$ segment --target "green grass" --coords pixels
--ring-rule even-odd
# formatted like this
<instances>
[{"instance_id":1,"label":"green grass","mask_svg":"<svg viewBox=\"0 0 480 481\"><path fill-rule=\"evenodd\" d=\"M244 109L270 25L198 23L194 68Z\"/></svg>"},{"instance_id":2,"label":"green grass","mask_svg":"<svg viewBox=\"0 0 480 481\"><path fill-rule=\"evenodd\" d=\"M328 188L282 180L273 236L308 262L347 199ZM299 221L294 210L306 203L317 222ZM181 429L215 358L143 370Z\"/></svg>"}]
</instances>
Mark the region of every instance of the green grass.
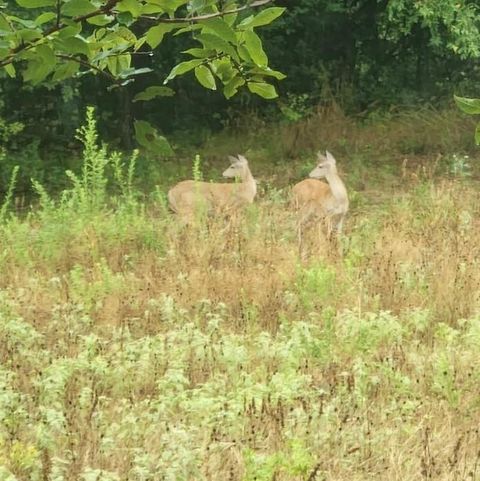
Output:
<instances>
[{"instance_id":1,"label":"green grass","mask_svg":"<svg viewBox=\"0 0 480 481\"><path fill-rule=\"evenodd\" d=\"M438 140L432 133L425 157L411 154L406 164L389 136L390 157L385 150L367 161L358 139L373 138L383 125L355 124L356 137L343 144L344 154L337 157L350 191L351 208L341 246L329 243L317 228L308 232L301 253L296 239L294 214L289 209L287 184L309 165L311 152L290 163L259 155L274 147L275 138L258 150L252 139L251 155L257 159L262 194L254 205L230 218L208 218L192 226L182 226L166 208L163 187L143 199L135 189L134 169L140 160L135 156L126 159L97 147L93 116L81 132L86 152L82 171L69 176L71 187L55 198L39 183L34 184L41 202L25 216L17 217L8 210L15 197L5 199L0 226L0 479L12 481L269 480L480 480L479 394L480 329L479 210L475 160L471 160L471 176L464 175L466 167L449 151L436 163ZM204 179L209 179L222 162L209 155L209 144L201 153ZM452 118L451 137L461 130Z\"/></svg>"}]
</instances>

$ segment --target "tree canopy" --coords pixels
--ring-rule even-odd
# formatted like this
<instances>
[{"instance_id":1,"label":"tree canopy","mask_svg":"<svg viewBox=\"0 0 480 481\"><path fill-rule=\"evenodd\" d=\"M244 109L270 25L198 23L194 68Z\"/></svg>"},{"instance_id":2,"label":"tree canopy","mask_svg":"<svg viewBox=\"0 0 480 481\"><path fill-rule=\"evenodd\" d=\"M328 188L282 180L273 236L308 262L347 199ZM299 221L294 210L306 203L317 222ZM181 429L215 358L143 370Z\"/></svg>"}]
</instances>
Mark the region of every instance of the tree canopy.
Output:
<instances>
[{"instance_id":1,"label":"tree canopy","mask_svg":"<svg viewBox=\"0 0 480 481\"><path fill-rule=\"evenodd\" d=\"M0 4L0 84L0 116L10 122L23 122L27 127L21 135L30 139L41 138L44 145L63 137L68 140L83 114L86 104L98 105L102 113L100 124L107 136L127 142L133 132L146 147L159 129L166 134L185 129L211 129L220 127L242 112L257 109L266 114L298 118L314 106L334 98L349 112L362 112L371 108L426 103L437 105L451 100L453 92L467 97L475 94L479 78L477 63L480 53L480 17L476 1L451 2L444 0L394 0L387 2L367 0L238 0L10 0ZM281 93L279 101L263 102L276 96Z\"/></svg>"},{"instance_id":2,"label":"tree canopy","mask_svg":"<svg viewBox=\"0 0 480 481\"><path fill-rule=\"evenodd\" d=\"M283 73L271 69L256 28L269 24L282 14L285 8L271 6L254 13L255 8L267 6L272 0L258 0L240 3L232 1L196 0L16 0L16 7L12 8L4 4L0 12L0 65L10 77L16 77L18 70L24 81L36 85L47 82L54 83L91 73L102 75L110 82L109 88L124 87L135 80L136 76L153 72L152 67L136 67L135 57L152 55L154 50L160 48L166 36L186 36L191 47L182 52L185 58L174 66L164 80L164 84L193 70L197 81L208 90L221 89L226 98L233 97L244 85L251 92L267 99L275 98L277 93L270 80L284 78ZM157 135L154 128L147 121L136 121L135 128L137 140L146 147L158 148L165 147L165 139ZM135 96L134 101L147 101L159 96L171 96L175 92L165 85L149 85L146 89Z\"/></svg>"},{"instance_id":3,"label":"tree canopy","mask_svg":"<svg viewBox=\"0 0 480 481\"><path fill-rule=\"evenodd\" d=\"M283 78L282 74L269 68L267 57L255 29L270 23L283 13L284 8L271 7L245 17L238 14L268 4L272 0L258 0L240 5L234 2L173 0L108 0L104 1L76 0L16 0L20 11L3 8L0 12L0 64L12 78L16 73L15 64L26 63L26 68L22 70L23 79L35 85L45 80L59 81L88 72L99 73L108 77L114 86L123 86L133 81L134 76L152 71L148 68L135 68L131 58L136 55L147 55L160 46L166 35L189 35L193 47L183 52L190 58L181 62L172 69L164 83L193 69L200 84L214 91L219 82L227 99L232 96L245 84L250 91L266 98L276 97L275 88L267 82L269 78ZM137 100L147 100L159 95L170 95L169 89L156 88L137 96Z\"/></svg>"}]
</instances>

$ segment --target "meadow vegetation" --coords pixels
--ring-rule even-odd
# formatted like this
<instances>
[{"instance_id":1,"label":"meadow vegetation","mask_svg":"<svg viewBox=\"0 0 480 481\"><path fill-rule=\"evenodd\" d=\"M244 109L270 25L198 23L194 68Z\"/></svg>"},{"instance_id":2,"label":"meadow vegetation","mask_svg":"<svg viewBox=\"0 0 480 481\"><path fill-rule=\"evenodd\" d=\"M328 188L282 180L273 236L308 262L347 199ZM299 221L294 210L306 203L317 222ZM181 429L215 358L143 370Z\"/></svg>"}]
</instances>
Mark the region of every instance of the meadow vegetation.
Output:
<instances>
[{"instance_id":1,"label":"meadow vegetation","mask_svg":"<svg viewBox=\"0 0 480 481\"><path fill-rule=\"evenodd\" d=\"M393 111L352 120L333 105L300 120L271 126L256 118L204 141L194 175L217 179L228 154L245 153L261 190L255 203L233 217L199 218L193 227L177 222L166 206L165 189L184 174L191 176L194 147L184 147L182 170L173 162L158 167L158 187L140 195L134 173L143 169L137 153L126 157L99 146L93 112L77 134L84 146L83 163L77 172L66 172L70 187L53 197L42 183L33 181L39 205L16 214L14 181L0 205L0 481L73 481L222 480L241 481L480 480L480 269L478 175L472 137L472 121L456 111ZM297 245L294 214L289 207L288 186L303 178L312 166L317 148L333 151L352 200L344 235L336 245L326 240L320 229L312 229L304 246Z\"/></svg>"}]
</instances>

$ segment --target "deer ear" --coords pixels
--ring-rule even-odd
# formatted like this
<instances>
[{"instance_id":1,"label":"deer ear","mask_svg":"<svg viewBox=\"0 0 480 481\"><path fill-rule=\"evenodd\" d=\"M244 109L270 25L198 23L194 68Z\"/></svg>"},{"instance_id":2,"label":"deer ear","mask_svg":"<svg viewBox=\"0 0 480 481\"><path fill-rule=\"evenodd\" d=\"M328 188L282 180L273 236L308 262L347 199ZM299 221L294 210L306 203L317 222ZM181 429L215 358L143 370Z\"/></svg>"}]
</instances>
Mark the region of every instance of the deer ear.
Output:
<instances>
[{"instance_id":1,"label":"deer ear","mask_svg":"<svg viewBox=\"0 0 480 481\"><path fill-rule=\"evenodd\" d=\"M230 160L231 164L233 164L239 161L238 160L236 157L229 155L228 158Z\"/></svg>"},{"instance_id":2,"label":"deer ear","mask_svg":"<svg viewBox=\"0 0 480 481\"><path fill-rule=\"evenodd\" d=\"M242 155L238 154L238 160L244 163L248 164L248 162L246 158Z\"/></svg>"},{"instance_id":3,"label":"deer ear","mask_svg":"<svg viewBox=\"0 0 480 481\"><path fill-rule=\"evenodd\" d=\"M336 164L336 160L332 154L328 151L326 151L326 159L330 162L335 165Z\"/></svg>"},{"instance_id":4,"label":"deer ear","mask_svg":"<svg viewBox=\"0 0 480 481\"><path fill-rule=\"evenodd\" d=\"M319 151L317 153L317 160L320 162L327 160L325 156Z\"/></svg>"}]
</instances>

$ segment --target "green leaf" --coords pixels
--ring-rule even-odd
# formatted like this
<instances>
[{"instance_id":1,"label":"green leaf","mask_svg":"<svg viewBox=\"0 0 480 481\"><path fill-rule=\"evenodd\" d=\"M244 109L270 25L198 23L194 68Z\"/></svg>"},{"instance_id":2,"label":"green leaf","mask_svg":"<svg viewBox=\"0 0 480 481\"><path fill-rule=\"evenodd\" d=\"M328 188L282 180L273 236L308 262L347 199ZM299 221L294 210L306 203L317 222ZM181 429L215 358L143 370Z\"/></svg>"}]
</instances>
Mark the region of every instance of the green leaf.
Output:
<instances>
[{"instance_id":1,"label":"green leaf","mask_svg":"<svg viewBox=\"0 0 480 481\"><path fill-rule=\"evenodd\" d=\"M56 82L61 81L65 79L73 77L78 71L80 66L79 63L72 61L67 61L57 67L53 75L52 80Z\"/></svg>"},{"instance_id":2,"label":"green leaf","mask_svg":"<svg viewBox=\"0 0 480 481\"><path fill-rule=\"evenodd\" d=\"M277 97L278 95L273 85L261 82L249 82L248 87L251 92L256 94L266 99L272 99Z\"/></svg>"},{"instance_id":3,"label":"green leaf","mask_svg":"<svg viewBox=\"0 0 480 481\"><path fill-rule=\"evenodd\" d=\"M70 37L65 39L60 39L54 43L58 49L64 52L71 54L82 54L88 56L90 55L89 43L85 41L82 37L78 36L74 37Z\"/></svg>"},{"instance_id":4,"label":"green leaf","mask_svg":"<svg viewBox=\"0 0 480 481\"><path fill-rule=\"evenodd\" d=\"M260 67L266 67L268 62L268 58L263 49L261 40L256 33L252 30L246 30L244 33L245 47L250 55L254 63Z\"/></svg>"},{"instance_id":5,"label":"green leaf","mask_svg":"<svg viewBox=\"0 0 480 481\"><path fill-rule=\"evenodd\" d=\"M286 75L281 72L272 69L268 67L259 68L261 67L256 67L248 71L249 74L253 75L257 74L258 75L263 75L273 77L279 80L282 80L286 78Z\"/></svg>"},{"instance_id":6,"label":"green leaf","mask_svg":"<svg viewBox=\"0 0 480 481\"><path fill-rule=\"evenodd\" d=\"M119 23L126 26L130 26L133 23L134 19L134 18L130 12L120 12L116 17Z\"/></svg>"},{"instance_id":7,"label":"green leaf","mask_svg":"<svg viewBox=\"0 0 480 481\"><path fill-rule=\"evenodd\" d=\"M175 92L171 89L167 87L161 86L151 86L139 93L134 97L133 102L142 101L147 101L159 96L173 96Z\"/></svg>"},{"instance_id":8,"label":"green leaf","mask_svg":"<svg viewBox=\"0 0 480 481\"><path fill-rule=\"evenodd\" d=\"M225 21L226 23L232 27L233 27L234 24L238 16L238 13L229 13L231 14L227 14L222 17ZM235 5L231 5L232 7Z\"/></svg>"},{"instance_id":9,"label":"green leaf","mask_svg":"<svg viewBox=\"0 0 480 481\"><path fill-rule=\"evenodd\" d=\"M246 45L240 45L238 48L238 52L242 60L243 60L248 63L254 63L252 58L251 58L250 54L245 46Z\"/></svg>"},{"instance_id":10,"label":"green leaf","mask_svg":"<svg viewBox=\"0 0 480 481\"><path fill-rule=\"evenodd\" d=\"M142 6L138 0L123 0L119 3L118 3L116 7L119 12L128 12L134 17L138 17L142 12Z\"/></svg>"},{"instance_id":11,"label":"green leaf","mask_svg":"<svg viewBox=\"0 0 480 481\"><path fill-rule=\"evenodd\" d=\"M170 16L173 16L175 12L179 7L188 3L188 0L148 0L147 5L151 4L155 5L159 7Z\"/></svg>"},{"instance_id":12,"label":"green leaf","mask_svg":"<svg viewBox=\"0 0 480 481\"><path fill-rule=\"evenodd\" d=\"M216 51L199 48L192 48L181 52L184 53L189 54L197 58L207 58L215 54L215 52Z\"/></svg>"},{"instance_id":13,"label":"green leaf","mask_svg":"<svg viewBox=\"0 0 480 481\"><path fill-rule=\"evenodd\" d=\"M35 20L35 24L38 26L39 26L52 20L56 18L56 14L53 12L45 12L38 16Z\"/></svg>"},{"instance_id":14,"label":"green leaf","mask_svg":"<svg viewBox=\"0 0 480 481\"><path fill-rule=\"evenodd\" d=\"M68 0L63 6L61 11L63 15L70 16L74 17L75 16L85 15L93 12L97 10L97 9L90 1L86 0Z\"/></svg>"},{"instance_id":15,"label":"green leaf","mask_svg":"<svg viewBox=\"0 0 480 481\"><path fill-rule=\"evenodd\" d=\"M228 99L235 95L237 92L239 87L240 87L245 84L245 80L242 78L237 76L237 77L232 78L227 84L225 84L223 92L226 98Z\"/></svg>"},{"instance_id":16,"label":"green leaf","mask_svg":"<svg viewBox=\"0 0 480 481\"><path fill-rule=\"evenodd\" d=\"M144 37L140 37L135 43L133 47L134 47L134 51L138 51L145 43L146 42L146 38ZM148 54L151 56L153 56L153 53L151 52Z\"/></svg>"},{"instance_id":17,"label":"green leaf","mask_svg":"<svg viewBox=\"0 0 480 481\"><path fill-rule=\"evenodd\" d=\"M127 54L121 55L117 57L118 65L118 70L120 74L120 77L125 78L131 75L134 75L139 74L144 72L138 72L137 74L135 68L133 72L132 73L130 69L131 61L131 56L128 52Z\"/></svg>"},{"instance_id":18,"label":"green leaf","mask_svg":"<svg viewBox=\"0 0 480 481\"><path fill-rule=\"evenodd\" d=\"M9 56L10 54L10 49L3 47L1 47L0 50L0 60L2 60Z\"/></svg>"},{"instance_id":19,"label":"green leaf","mask_svg":"<svg viewBox=\"0 0 480 481\"><path fill-rule=\"evenodd\" d=\"M156 48L162 41L165 34L170 32L181 25L177 24L160 24L149 29L146 35L146 40L148 44L149 44L151 48Z\"/></svg>"},{"instance_id":20,"label":"green leaf","mask_svg":"<svg viewBox=\"0 0 480 481\"><path fill-rule=\"evenodd\" d=\"M16 35L21 38L22 41L26 43L31 42L38 39L42 37L41 32L37 30L29 29L22 29L16 31Z\"/></svg>"},{"instance_id":21,"label":"green leaf","mask_svg":"<svg viewBox=\"0 0 480 481\"><path fill-rule=\"evenodd\" d=\"M215 79L212 73L208 67L204 65L200 65L195 68L195 75L200 84L206 88L212 90L216 90L216 86Z\"/></svg>"},{"instance_id":22,"label":"green leaf","mask_svg":"<svg viewBox=\"0 0 480 481\"><path fill-rule=\"evenodd\" d=\"M252 28L269 24L278 17L283 14L286 9L282 7L270 7L260 12L255 16L248 17L241 22L238 26L241 29L248 28Z\"/></svg>"},{"instance_id":23,"label":"green leaf","mask_svg":"<svg viewBox=\"0 0 480 481\"><path fill-rule=\"evenodd\" d=\"M118 64L118 57L116 56L110 56L112 57L107 57L106 62L108 69L113 76L117 76L117 73L119 69Z\"/></svg>"},{"instance_id":24,"label":"green leaf","mask_svg":"<svg viewBox=\"0 0 480 481\"><path fill-rule=\"evenodd\" d=\"M475 114L480 114L480 99L478 99L459 97L454 95L454 98L457 105L462 111L468 114L474 115Z\"/></svg>"},{"instance_id":25,"label":"green leaf","mask_svg":"<svg viewBox=\"0 0 480 481\"><path fill-rule=\"evenodd\" d=\"M173 151L169 143L163 136L159 135L154 127L149 122L138 120L134 122L135 135L137 142L146 149L163 156L173 155Z\"/></svg>"},{"instance_id":26,"label":"green leaf","mask_svg":"<svg viewBox=\"0 0 480 481\"><path fill-rule=\"evenodd\" d=\"M34 21L21 18L11 15L9 17L9 21L17 23L29 29L30 28L35 28L36 26Z\"/></svg>"},{"instance_id":27,"label":"green leaf","mask_svg":"<svg viewBox=\"0 0 480 481\"><path fill-rule=\"evenodd\" d=\"M188 26L183 28L179 28L173 35L176 36L180 35L184 33L191 33L197 30L203 29L201 24L189 24Z\"/></svg>"},{"instance_id":28,"label":"green leaf","mask_svg":"<svg viewBox=\"0 0 480 481\"><path fill-rule=\"evenodd\" d=\"M128 42L133 44L137 41L137 37L135 35L131 30L124 26L119 26L116 31L116 34L120 37Z\"/></svg>"},{"instance_id":29,"label":"green leaf","mask_svg":"<svg viewBox=\"0 0 480 481\"><path fill-rule=\"evenodd\" d=\"M58 38L64 39L78 35L81 32L82 28L81 24L72 22L72 25L70 25L64 28L58 32Z\"/></svg>"},{"instance_id":30,"label":"green leaf","mask_svg":"<svg viewBox=\"0 0 480 481\"><path fill-rule=\"evenodd\" d=\"M14 64L8 64L4 66L5 70L10 77L13 78L16 76L16 71L14 66L12 65Z\"/></svg>"},{"instance_id":31,"label":"green leaf","mask_svg":"<svg viewBox=\"0 0 480 481\"><path fill-rule=\"evenodd\" d=\"M35 51L28 52L29 59L26 70L22 73L25 81L30 81L35 85L39 83L45 79L55 67L56 61L54 52L49 46L44 44L36 47Z\"/></svg>"},{"instance_id":32,"label":"green leaf","mask_svg":"<svg viewBox=\"0 0 480 481\"><path fill-rule=\"evenodd\" d=\"M99 52L93 57L92 62L98 62L106 59L113 56L124 53L126 48L124 44L120 45L118 45L115 47L104 50Z\"/></svg>"},{"instance_id":33,"label":"green leaf","mask_svg":"<svg viewBox=\"0 0 480 481\"><path fill-rule=\"evenodd\" d=\"M0 15L0 31L5 32L10 32L12 31L12 27L11 26L5 17L5 16Z\"/></svg>"},{"instance_id":34,"label":"green leaf","mask_svg":"<svg viewBox=\"0 0 480 481\"><path fill-rule=\"evenodd\" d=\"M16 0L16 2L20 7L27 8L38 8L50 6L54 6L56 1L57 0Z\"/></svg>"},{"instance_id":35,"label":"green leaf","mask_svg":"<svg viewBox=\"0 0 480 481\"><path fill-rule=\"evenodd\" d=\"M211 66L213 71L218 78L224 83L228 82L234 77L235 77L238 71L233 66L229 58L223 58L221 59L217 59L211 62Z\"/></svg>"},{"instance_id":36,"label":"green leaf","mask_svg":"<svg viewBox=\"0 0 480 481\"><path fill-rule=\"evenodd\" d=\"M204 46L206 48L215 50L219 52L229 54L233 59L238 59L238 56L234 48L226 41L222 38L214 34L206 33L201 33L196 36L196 39L200 41Z\"/></svg>"},{"instance_id":37,"label":"green leaf","mask_svg":"<svg viewBox=\"0 0 480 481\"><path fill-rule=\"evenodd\" d=\"M164 11L162 7L152 4L147 4L142 7L142 14L145 15L155 14L160 13L164 13Z\"/></svg>"},{"instance_id":38,"label":"green leaf","mask_svg":"<svg viewBox=\"0 0 480 481\"><path fill-rule=\"evenodd\" d=\"M203 25L202 32L208 33L212 33L233 44L237 44L237 38L235 32L230 25L227 24L223 19L219 18L213 18L205 21L201 24Z\"/></svg>"},{"instance_id":39,"label":"green leaf","mask_svg":"<svg viewBox=\"0 0 480 481\"><path fill-rule=\"evenodd\" d=\"M93 17L87 19L87 23L98 26L103 26L107 25L111 23L116 19L113 15L108 15L100 14L102 15L97 15Z\"/></svg>"},{"instance_id":40,"label":"green leaf","mask_svg":"<svg viewBox=\"0 0 480 481\"><path fill-rule=\"evenodd\" d=\"M126 78L134 76L141 75L152 72L154 70L148 67L147 67L135 69L136 68L125 68L122 64L121 66L123 70L119 73L119 77L122 78ZM119 56L119 58L126 57L130 58L130 54L126 55Z\"/></svg>"},{"instance_id":41,"label":"green leaf","mask_svg":"<svg viewBox=\"0 0 480 481\"><path fill-rule=\"evenodd\" d=\"M199 65L203 62L201 59L195 59L183 62L182 62L174 67L169 74L164 82L165 83L179 75L181 75L193 69Z\"/></svg>"},{"instance_id":42,"label":"green leaf","mask_svg":"<svg viewBox=\"0 0 480 481\"><path fill-rule=\"evenodd\" d=\"M50 46L46 44L43 44L36 47L36 53L43 63L48 64L54 65L56 61L54 52Z\"/></svg>"}]
</instances>

